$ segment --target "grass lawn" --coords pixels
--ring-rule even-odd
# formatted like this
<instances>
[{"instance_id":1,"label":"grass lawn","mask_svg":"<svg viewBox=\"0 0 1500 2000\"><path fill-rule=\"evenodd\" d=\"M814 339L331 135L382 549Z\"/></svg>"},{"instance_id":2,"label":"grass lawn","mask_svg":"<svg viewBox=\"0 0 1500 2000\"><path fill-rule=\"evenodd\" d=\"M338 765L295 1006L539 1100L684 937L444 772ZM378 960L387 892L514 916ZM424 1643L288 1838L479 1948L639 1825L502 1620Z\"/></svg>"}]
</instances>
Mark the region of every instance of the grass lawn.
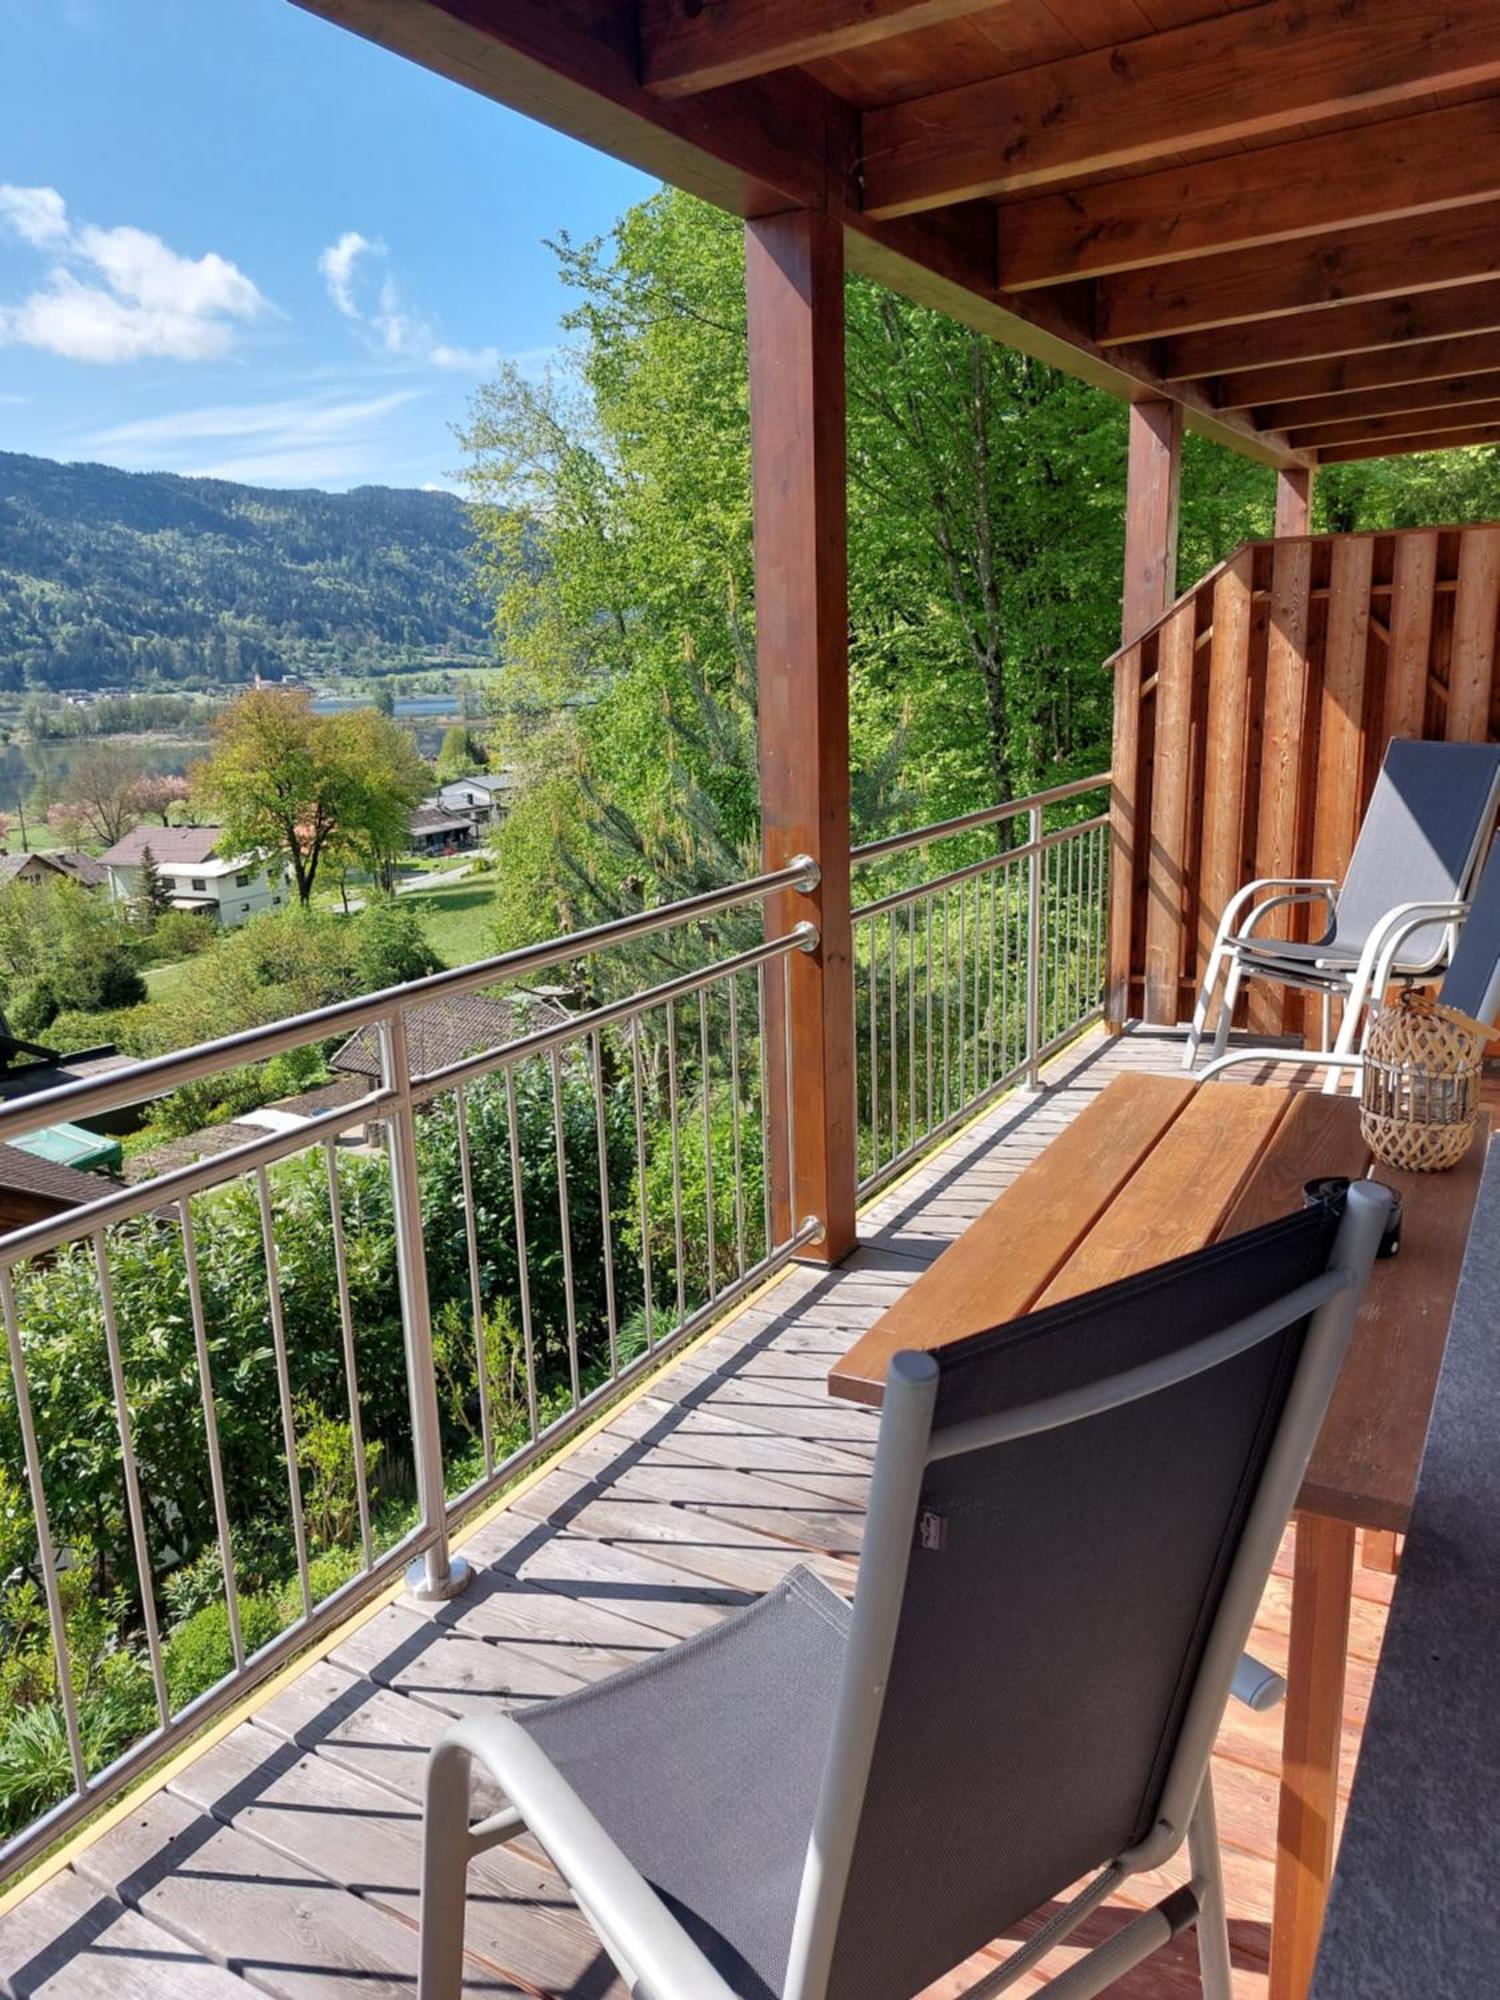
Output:
<instances>
[{"instance_id":1,"label":"grass lawn","mask_svg":"<svg viewBox=\"0 0 1500 2000\"><path fill-rule=\"evenodd\" d=\"M148 968L143 972L149 998L153 1001L176 999L192 980L195 957L182 959Z\"/></svg>"},{"instance_id":2,"label":"grass lawn","mask_svg":"<svg viewBox=\"0 0 1500 2000\"><path fill-rule=\"evenodd\" d=\"M418 911L434 949L448 967L457 967L495 954L492 933L498 882L494 875L482 875L431 890L404 894L400 901Z\"/></svg>"}]
</instances>

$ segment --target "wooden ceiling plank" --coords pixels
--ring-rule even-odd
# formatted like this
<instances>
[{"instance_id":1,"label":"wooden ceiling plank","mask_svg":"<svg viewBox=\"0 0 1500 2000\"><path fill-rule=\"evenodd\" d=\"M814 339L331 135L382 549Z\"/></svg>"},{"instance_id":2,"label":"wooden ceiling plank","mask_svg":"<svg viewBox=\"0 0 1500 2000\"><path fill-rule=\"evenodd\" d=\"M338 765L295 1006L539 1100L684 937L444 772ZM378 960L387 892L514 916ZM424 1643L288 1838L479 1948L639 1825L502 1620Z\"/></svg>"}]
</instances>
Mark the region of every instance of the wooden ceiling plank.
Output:
<instances>
[{"instance_id":1,"label":"wooden ceiling plank","mask_svg":"<svg viewBox=\"0 0 1500 2000\"><path fill-rule=\"evenodd\" d=\"M1097 276L1320 233L1351 224L1387 221L1500 195L1500 95L1454 107L1401 117L1134 177L1014 202L999 210L999 275L1004 289L1021 291L1082 276Z\"/></svg>"},{"instance_id":2,"label":"wooden ceiling plank","mask_svg":"<svg viewBox=\"0 0 1500 2000\"><path fill-rule=\"evenodd\" d=\"M641 72L648 87L666 98L689 95L781 69L837 56L880 41L993 9L1004 0L705 0L640 0Z\"/></svg>"},{"instance_id":3,"label":"wooden ceiling plank","mask_svg":"<svg viewBox=\"0 0 1500 2000\"><path fill-rule=\"evenodd\" d=\"M1278 363L1324 359L1448 337L1500 331L1500 280L1337 307L1179 336L1162 344L1161 372L1167 380L1177 381Z\"/></svg>"},{"instance_id":4,"label":"wooden ceiling plank","mask_svg":"<svg viewBox=\"0 0 1500 2000\"><path fill-rule=\"evenodd\" d=\"M1482 376L1456 377L1425 384L1405 384L1361 393L1332 395L1265 405L1254 410L1256 424L1267 429L1286 430L1325 423L1418 413L1429 415L1478 402L1500 399L1500 374L1493 379Z\"/></svg>"},{"instance_id":5,"label":"wooden ceiling plank","mask_svg":"<svg viewBox=\"0 0 1500 2000\"><path fill-rule=\"evenodd\" d=\"M1394 439L1327 447L1319 451L1319 463L1327 465L1358 462L1394 456L1478 446L1500 446L1500 423L1464 432L1439 432Z\"/></svg>"},{"instance_id":6,"label":"wooden ceiling plank","mask_svg":"<svg viewBox=\"0 0 1500 2000\"><path fill-rule=\"evenodd\" d=\"M1108 277L1099 281L1095 335L1102 344L1153 339L1369 299L1404 296L1500 276L1500 200L1412 219L1376 225Z\"/></svg>"},{"instance_id":7,"label":"wooden ceiling plank","mask_svg":"<svg viewBox=\"0 0 1500 2000\"><path fill-rule=\"evenodd\" d=\"M1441 412L1430 411L1367 417L1299 427L1289 434L1299 446L1310 449L1427 434L1467 431L1500 423L1500 397Z\"/></svg>"},{"instance_id":8,"label":"wooden ceiling plank","mask_svg":"<svg viewBox=\"0 0 1500 2000\"><path fill-rule=\"evenodd\" d=\"M1500 334L1478 335L1399 346L1373 353L1298 364L1284 364L1248 369L1220 377L1215 395L1222 408L1237 409L1346 395L1449 378L1472 378L1500 371Z\"/></svg>"},{"instance_id":9,"label":"wooden ceiling plank","mask_svg":"<svg viewBox=\"0 0 1500 2000\"><path fill-rule=\"evenodd\" d=\"M863 123L864 205L869 213L888 217L988 193L1068 181L1092 172L1130 169L1193 146L1222 145L1374 106L1430 99L1431 91L1500 79L1500 36L1496 35L1493 0L1447 0L1439 9L1417 10L1406 0L1270 0L1268 4L866 112Z\"/></svg>"}]
</instances>

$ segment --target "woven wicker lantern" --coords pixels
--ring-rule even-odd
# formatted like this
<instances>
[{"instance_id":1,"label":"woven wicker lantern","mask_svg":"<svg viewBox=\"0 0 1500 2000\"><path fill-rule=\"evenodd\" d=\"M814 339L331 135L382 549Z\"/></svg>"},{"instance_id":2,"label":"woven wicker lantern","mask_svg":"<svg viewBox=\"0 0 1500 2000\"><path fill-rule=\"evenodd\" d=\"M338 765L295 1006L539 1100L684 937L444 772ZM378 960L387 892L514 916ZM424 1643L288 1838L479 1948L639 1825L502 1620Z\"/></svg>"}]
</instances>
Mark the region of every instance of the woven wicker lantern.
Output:
<instances>
[{"instance_id":1,"label":"woven wicker lantern","mask_svg":"<svg viewBox=\"0 0 1500 2000\"><path fill-rule=\"evenodd\" d=\"M1376 1157L1391 1167L1418 1172L1440 1171L1455 1166L1469 1150L1478 1114L1483 1053L1491 1030L1426 994L1408 989L1376 1016L1364 1052L1361 1099L1361 1132Z\"/></svg>"}]
</instances>

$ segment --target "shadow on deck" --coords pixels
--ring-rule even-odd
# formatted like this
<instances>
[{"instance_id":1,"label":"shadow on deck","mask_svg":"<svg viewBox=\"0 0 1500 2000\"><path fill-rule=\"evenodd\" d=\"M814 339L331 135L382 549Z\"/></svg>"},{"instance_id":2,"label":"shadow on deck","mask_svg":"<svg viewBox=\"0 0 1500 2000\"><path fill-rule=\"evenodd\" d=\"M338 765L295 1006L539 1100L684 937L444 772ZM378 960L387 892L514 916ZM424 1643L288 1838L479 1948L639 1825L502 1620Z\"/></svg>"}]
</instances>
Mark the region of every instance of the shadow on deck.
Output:
<instances>
[{"instance_id":1,"label":"shadow on deck","mask_svg":"<svg viewBox=\"0 0 1500 2000\"><path fill-rule=\"evenodd\" d=\"M250 1986L295 2000L415 1994L421 1786L426 1752L451 1716L536 1700L573 1689L707 1625L808 1561L844 1592L852 1588L876 1418L825 1394L828 1366L1107 1082L1124 1069L1172 1068L1181 1043L1143 1033L1109 1040L1096 1032L1049 1065L1043 1090L1010 1095L866 1212L861 1249L834 1273L801 1266L686 1354L462 1542L479 1574L463 1598L434 1610L392 1603L348 1627L324 1657L292 1674L244 1721L175 1770L164 1787L118 1818L0 1921L0 1983L6 1993L72 2000L139 1994L155 2000L233 2000ZM468 1992L527 2000L625 2000L625 1990L540 1855L520 1845L480 1856L470 1875ZM1238 1996L1265 1993L1280 1748L1280 1719L1235 1711L1226 1720L1214 1762ZM1384 1624L1391 1579L1360 1569L1351 1638L1343 1775L1350 1777ZM1115 1988L1122 2000L1165 2000L1199 1991L1190 1935ZM1253 1647L1270 1665L1285 1669L1291 1568L1285 1547L1259 1614ZM950 2000L997 1962L988 1952L929 1992ZM1124 1904L1108 1906L1076 1936L1083 1947L1127 1920ZM1153 1900L1170 1873L1131 1884L1137 1902ZM1046 1962L1054 1972L1076 1955L1070 1946ZM1012 1990L1027 1995L1045 1982L1032 1974Z\"/></svg>"}]
</instances>

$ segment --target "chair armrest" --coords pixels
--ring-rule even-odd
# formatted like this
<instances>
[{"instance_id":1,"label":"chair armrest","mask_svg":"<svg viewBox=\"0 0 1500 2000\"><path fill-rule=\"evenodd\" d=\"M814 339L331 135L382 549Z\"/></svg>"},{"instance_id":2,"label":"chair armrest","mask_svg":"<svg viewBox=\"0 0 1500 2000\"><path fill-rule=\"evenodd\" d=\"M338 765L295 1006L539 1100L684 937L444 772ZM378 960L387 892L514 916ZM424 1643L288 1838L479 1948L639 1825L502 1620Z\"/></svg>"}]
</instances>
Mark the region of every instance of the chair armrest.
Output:
<instances>
[{"instance_id":1,"label":"chair armrest","mask_svg":"<svg viewBox=\"0 0 1500 2000\"><path fill-rule=\"evenodd\" d=\"M1248 883L1232 896L1222 912L1216 936L1215 951L1219 950L1238 932L1248 933L1269 910L1290 904L1324 900L1331 909L1336 906L1336 884L1329 878L1263 877ZM1266 899L1257 907L1251 908L1249 916L1241 926L1241 914L1246 908L1256 904L1257 897ZM1266 897L1268 891L1294 892Z\"/></svg>"},{"instance_id":2,"label":"chair armrest","mask_svg":"<svg viewBox=\"0 0 1500 2000\"><path fill-rule=\"evenodd\" d=\"M636 1983L633 1990L654 2000L737 2000L735 1993L540 1748L510 1716L490 1716L460 1722L444 1732L441 1743L461 1746L489 1772L574 1892L589 1921L629 1966Z\"/></svg>"}]
</instances>

